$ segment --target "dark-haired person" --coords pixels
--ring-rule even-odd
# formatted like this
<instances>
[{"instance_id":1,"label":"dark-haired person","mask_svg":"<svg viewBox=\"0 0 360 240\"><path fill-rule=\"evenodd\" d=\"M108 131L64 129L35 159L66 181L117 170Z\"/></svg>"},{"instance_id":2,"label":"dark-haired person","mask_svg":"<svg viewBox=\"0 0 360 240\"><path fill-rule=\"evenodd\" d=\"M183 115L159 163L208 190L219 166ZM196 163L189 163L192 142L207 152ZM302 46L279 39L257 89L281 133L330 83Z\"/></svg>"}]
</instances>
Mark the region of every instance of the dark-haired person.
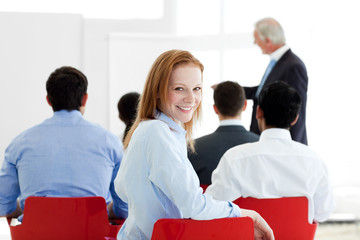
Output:
<instances>
[{"instance_id":1,"label":"dark-haired person","mask_svg":"<svg viewBox=\"0 0 360 240\"><path fill-rule=\"evenodd\" d=\"M297 196L306 196L309 201L309 223L325 221L331 214L333 207L333 196L326 165L309 147L291 139L289 128L296 123L301 107L301 98L297 91L284 82L275 82L265 87L259 95L259 104L256 115L261 133L259 142L240 145L228 150L221 159L218 166L214 171L212 177L212 184L207 189L205 193L211 195L216 199L221 200L233 201L240 197L271 198Z\"/></svg>"},{"instance_id":2,"label":"dark-haired person","mask_svg":"<svg viewBox=\"0 0 360 240\"><path fill-rule=\"evenodd\" d=\"M127 134L135 120L137 115L137 109L140 97L140 94L136 92L131 92L124 94L119 100L117 106L119 115L119 119L125 124L125 129L122 138L123 142L124 141Z\"/></svg>"},{"instance_id":3,"label":"dark-haired person","mask_svg":"<svg viewBox=\"0 0 360 240\"><path fill-rule=\"evenodd\" d=\"M225 81L216 86L213 93L214 103L213 108L220 121L219 127L212 133L201 137L195 140L195 152L188 150L188 156L199 178L201 184L211 185L211 174L218 164L222 156L226 151L234 146L250 142L254 142L259 140L259 136L256 134L246 130L241 120L242 113L246 108L246 102L244 90L238 83L230 81Z\"/></svg>"},{"instance_id":4,"label":"dark-haired person","mask_svg":"<svg viewBox=\"0 0 360 240\"><path fill-rule=\"evenodd\" d=\"M114 181L123 155L121 142L119 138L98 125L85 120L82 115L85 109L86 102L88 97L87 92L88 81L85 75L75 68L66 66L56 69L49 77L46 83L47 101L54 111L53 116L39 124L23 132L14 139L6 149L3 163L0 173L0 216L17 217L21 215L19 219L21 221L26 198L30 196L69 197L102 196L110 206L114 203L109 209L109 214L123 218L127 218L127 205L116 194L114 188Z\"/></svg>"}]
</instances>

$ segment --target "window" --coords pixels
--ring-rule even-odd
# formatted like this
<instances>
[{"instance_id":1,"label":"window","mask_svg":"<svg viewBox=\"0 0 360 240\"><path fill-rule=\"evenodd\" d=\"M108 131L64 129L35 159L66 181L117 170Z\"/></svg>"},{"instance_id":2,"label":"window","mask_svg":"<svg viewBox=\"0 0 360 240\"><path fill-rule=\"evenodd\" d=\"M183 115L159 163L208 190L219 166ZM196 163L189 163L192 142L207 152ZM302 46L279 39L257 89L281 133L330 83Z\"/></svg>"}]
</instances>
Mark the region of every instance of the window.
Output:
<instances>
[{"instance_id":1,"label":"window","mask_svg":"<svg viewBox=\"0 0 360 240\"><path fill-rule=\"evenodd\" d=\"M2 3L2 7L1 11L24 12L33 12L56 13L70 13L81 14L86 18L116 19L150 19L161 18L163 15L163 0L133 0L129 1L125 0L66 0L57 1L37 0L29 1L25 0L15 0Z\"/></svg>"}]
</instances>

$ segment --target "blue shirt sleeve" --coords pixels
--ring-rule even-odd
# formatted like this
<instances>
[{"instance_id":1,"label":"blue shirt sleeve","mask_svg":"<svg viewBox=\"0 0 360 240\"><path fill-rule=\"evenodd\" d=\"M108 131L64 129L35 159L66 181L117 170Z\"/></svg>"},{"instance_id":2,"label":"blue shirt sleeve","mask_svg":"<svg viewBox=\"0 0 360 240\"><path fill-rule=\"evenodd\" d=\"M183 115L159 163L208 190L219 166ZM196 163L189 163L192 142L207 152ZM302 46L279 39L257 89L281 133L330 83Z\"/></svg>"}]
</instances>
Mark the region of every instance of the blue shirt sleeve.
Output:
<instances>
[{"instance_id":1,"label":"blue shirt sleeve","mask_svg":"<svg viewBox=\"0 0 360 240\"><path fill-rule=\"evenodd\" d=\"M112 175L110 186L110 192L113 203L113 210L116 216L122 218L127 218L128 214L128 204L121 200L120 198L115 191L114 181L115 179L120 166L123 155L123 147L119 139L116 136L116 139L113 139L111 146L114 146L112 150L111 157L112 157L115 164Z\"/></svg>"},{"instance_id":2,"label":"blue shirt sleeve","mask_svg":"<svg viewBox=\"0 0 360 240\"><path fill-rule=\"evenodd\" d=\"M18 179L16 165L16 156L11 154L14 150L14 143L11 143L5 152L5 155L0 173L0 216L3 216L9 214L15 210L17 206L17 199L20 193L20 189Z\"/></svg>"}]
</instances>

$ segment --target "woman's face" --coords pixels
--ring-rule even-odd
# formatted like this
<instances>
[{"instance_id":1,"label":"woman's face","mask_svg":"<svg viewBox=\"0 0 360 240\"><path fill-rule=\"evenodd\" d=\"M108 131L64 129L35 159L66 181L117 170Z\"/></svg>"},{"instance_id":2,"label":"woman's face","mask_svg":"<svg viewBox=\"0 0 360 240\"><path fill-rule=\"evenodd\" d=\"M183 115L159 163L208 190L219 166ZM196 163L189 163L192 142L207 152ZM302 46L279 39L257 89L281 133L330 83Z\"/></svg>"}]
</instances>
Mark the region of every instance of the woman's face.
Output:
<instances>
[{"instance_id":1,"label":"woman's face","mask_svg":"<svg viewBox=\"0 0 360 240\"><path fill-rule=\"evenodd\" d=\"M183 64L178 66L177 66L172 70L169 81L168 90L168 95L167 104L160 103L160 110L172 119L179 124L180 123L185 123L191 120L194 112L200 104L202 96L202 83L201 79L202 75L200 68L198 66L191 64Z\"/></svg>"}]
</instances>

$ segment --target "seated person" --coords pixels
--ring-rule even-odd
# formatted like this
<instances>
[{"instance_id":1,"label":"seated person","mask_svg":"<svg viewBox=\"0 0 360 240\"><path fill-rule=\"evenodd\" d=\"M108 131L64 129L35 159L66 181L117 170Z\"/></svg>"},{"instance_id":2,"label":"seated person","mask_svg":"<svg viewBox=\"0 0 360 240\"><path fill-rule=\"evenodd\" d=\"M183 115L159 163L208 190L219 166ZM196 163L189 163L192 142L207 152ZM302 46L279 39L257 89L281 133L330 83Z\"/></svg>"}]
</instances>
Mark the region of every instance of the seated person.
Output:
<instances>
[{"instance_id":1,"label":"seated person","mask_svg":"<svg viewBox=\"0 0 360 240\"><path fill-rule=\"evenodd\" d=\"M212 175L212 184L207 189L205 193L211 195L216 199L221 200L233 201L240 197L271 198L298 196L307 196L309 203L309 223L326 221L333 209L333 197L326 164L308 146L292 140L289 130L297 121L301 107L301 98L295 89L283 82L276 82L265 87L260 94L256 117L261 133L259 142L244 144L232 148L224 154Z\"/></svg>"},{"instance_id":2,"label":"seated person","mask_svg":"<svg viewBox=\"0 0 360 240\"><path fill-rule=\"evenodd\" d=\"M46 83L47 94L46 98L54 113L52 117L18 135L6 149L3 163L0 173L0 216L18 217L22 212L26 198L30 196L69 197L101 196L105 199L107 204L114 202L113 207L109 209L109 216L115 215L120 218L127 218L127 205L116 194L114 188L114 181L122 159L122 144L118 137L98 125L85 120L83 116L88 96L87 91L88 82L86 76L77 69L70 67L61 67L51 74ZM19 197L19 205L16 204ZM21 221L22 216L18 219Z\"/></svg>"},{"instance_id":3,"label":"seated person","mask_svg":"<svg viewBox=\"0 0 360 240\"><path fill-rule=\"evenodd\" d=\"M127 134L136 118L137 113L137 109L140 96L140 94L136 92L129 92L121 97L118 102L117 106L119 115L119 119L125 124L125 128L122 140L124 140Z\"/></svg>"},{"instance_id":4,"label":"seated person","mask_svg":"<svg viewBox=\"0 0 360 240\"><path fill-rule=\"evenodd\" d=\"M259 137L258 135L245 129L241 121L241 114L246 108L246 102L244 90L238 83L230 81L226 81L216 85L213 96L214 100L213 108L220 121L220 126L213 133L199 138L195 140L195 152L188 150L188 156L199 178L200 184L211 185L211 174L218 164L223 154L232 147L245 143L258 141Z\"/></svg>"},{"instance_id":5,"label":"seated person","mask_svg":"<svg viewBox=\"0 0 360 240\"><path fill-rule=\"evenodd\" d=\"M226 201L216 201L208 195L204 195L197 176L187 157L187 143L192 144L191 131L193 125L199 117L201 110L203 65L190 52L179 50L169 50L158 57L153 64L148 75L140 101L137 117L124 142L126 152L117 176L115 182L116 191L121 198L129 204L129 215L118 234L117 239L151 239L154 225L159 218L189 218L201 220L230 217L249 216L254 220L255 236L259 239L274 239L272 231L265 221L254 211L239 208L236 204Z\"/></svg>"}]
</instances>

